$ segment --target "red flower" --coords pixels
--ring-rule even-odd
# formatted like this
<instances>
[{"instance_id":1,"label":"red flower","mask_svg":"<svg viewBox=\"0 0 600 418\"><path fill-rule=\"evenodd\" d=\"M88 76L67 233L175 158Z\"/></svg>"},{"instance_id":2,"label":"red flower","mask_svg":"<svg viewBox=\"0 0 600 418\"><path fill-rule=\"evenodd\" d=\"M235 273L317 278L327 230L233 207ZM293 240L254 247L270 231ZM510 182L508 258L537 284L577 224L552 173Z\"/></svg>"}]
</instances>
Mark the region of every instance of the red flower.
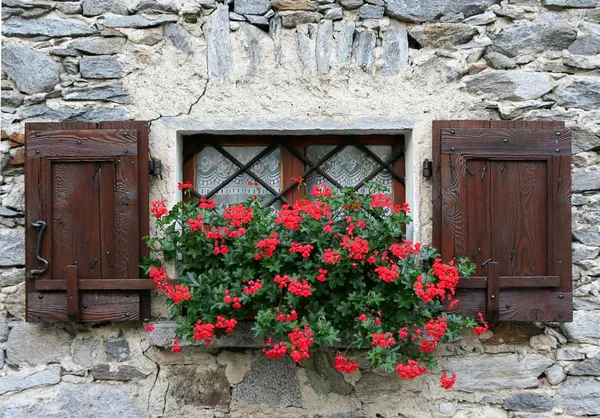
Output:
<instances>
[{"instance_id":1,"label":"red flower","mask_svg":"<svg viewBox=\"0 0 600 418\"><path fill-rule=\"evenodd\" d=\"M310 253L314 247L313 245L307 244L303 245L297 242L292 242L291 244L291 248L288 250L292 253L300 253L303 258L307 258L310 257Z\"/></svg>"},{"instance_id":2,"label":"red flower","mask_svg":"<svg viewBox=\"0 0 600 418\"><path fill-rule=\"evenodd\" d=\"M455 383L456 379L456 375L457 374L453 373L451 378L447 378L447 372L443 370L442 375L442 376L440 380L440 384L442 388L446 389L446 390L451 388Z\"/></svg>"},{"instance_id":3,"label":"red flower","mask_svg":"<svg viewBox=\"0 0 600 418\"><path fill-rule=\"evenodd\" d=\"M405 202L405 203L395 205L393 208L393 212L396 213L397 213L400 211L405 212L403 213L408 213L410 210L408 203Z\"/></svg>"},{"instance_id":4,"label":"red flower","mask_svg":"<svg viewBox=\"0 0 600 418\"><path fill-rule=\"evenodd\" d=\"M172 352L175 353L180 353L182 350L180 346L180 342L178 339L174 339L176 340L173 340L173 345L171 349Z\"/></svg>"},{"instance_id":5,"label":"red flower","mask_svg":"<svg viewBox=\"0 0 600 418\"><path fill-rule=\"evenodd\" d=\"M367 253L369 252L368 241L357 236L353 241L348 236L344 236L342 240L341 246L349 251L349 258L356 260L364 260Z\"/></svg>"},{"instance_id":6,"label":"red flower","mask_svg":"<svg viewBox=\"0 0 600 418\"><path fill-rule=\"evenodd\" d=\"M182 183L178 183L178 188L179 190L192 189L193 187L193 186L189 181L185 181L182 185Z\"/></svg>"},{"instance_id":7,"label":"red flower","mask_svg":"<svg viewBox=\"0 0 600 418\"><path fill-rule=\"evenodd\" d=\"M296 310L292 310L289 315L285 315L281 312L279 308L276 308L277 315L276 318L279 322L292 322L297 320L298 316Z\"/></svg>"},{"instance_id":8,"label":"red flower","mask_svg":"<svg viewBox=\"0 0 600 418\"><path fill-rule=\"evenodd\" d=\"M367 316L363 314L362 314L357 318L358 320L363 322L368 320Z\"/></svg>"},{"instance_id":9,"label":"red flower","mask_svg":"<svg viewBox=\"0 0 600 418\"><path fill-rule=\"evenodd\" d=\"M330 197L332 196L332 192L330 188L324 183L320 185L314 185L311 192L312 194L315 198L322 197Z\"/></svg>"},{"instance_id":10,"label":"red flower","mask_svg":"<svg viewBox=\"0 0 600 418\"><path fill-rule=\"evenodd\" d=\"M168 210L165 206L165 202L162 200L158 201L153 201L152 204L151 212L154 214L157 219L159 219L168 212Z\"/></svg>"},{"instance_id":11,"label":"red flower","mask_svg":"<svg viewBox=\"0 0 600 418\"><path fill-rule=\"evenodd\" d=\"M427 367L421 367L423 368L418 367L418 362L414 360L408 360L407 365L399 364L395 367L398 374L401 378L410 379L414 378L428 371Z\"/></svg>"},{"instance_id":12,"label":"red flower","mask_svg":"<svg viewBox=\"0 0 600 418\"><path fill-rule=\"evenodd\" d=\"M202 215L198 214L196 219L190 218L189 218L187 222L189 226L191 231L196 232L199 228L203 233L204 231L204 224L203 219L204 219Z\"/></svg>"},{"instance_id":13,"label":"red flower","mask_svg":"<svg viewBox=\"0 0 600 418\"><path fill-rule=\"evenodd\" d=\"M334 368L341 373L350 374L354 372L358 369L358 362L349 360L343 356L339 352L336 354Z\"/></svg>"},{"instance_id":14,"label":"red flower","mask_svg":"<svg viewBox=\"0 0 600 418\"><path fill-rule=\"evenodd\" d=\"M192 336L193 339L197 341L202 340L207 344L209 344L214 336L214 331L215 325L209 323L203 324L201 320L198 320L196 324L193 328L194 333Z\"/></svg>"},{"instance_id":15,"label":"red flower","mask_svg":"<svg viewBox=\"0 0 600 418\"><path fill-rule=\"evenodd\" d=\"M400 338L403 339L407 337L408 336L408 332L406 328L401 328L398 332Z\"/></svg>"},{"instance_id":16,"label":"red flower","mask_svg":"<svg viewBox=\"0 0 600 418\"><path fill-rule=\"evenodd\" d=\"M394 282L399 276L399 269L398 265L394 264L390 268L383 266L378 267L374 270L378 275L380 279L388 283Z\"/></svg>"},{"instance_id":17,"label":"red flower","mask_svg":"<svg viewBox=\"0 0 600 418\"><path fill-rule=\"evenodd\" d=\"M259 279L255 279L257 280L249 280L248 282L248 286L244 286L243 293L246 294L254 294L258 292L262 287L261 280Z\"/></svg>"},{"instance_id":18,"label":"red flower","mask_svg":"<svg viewBox=\"0 0 600 418\"><path fill-rule=\"evenodd\" d=\"M226 333L231 333L236 325L238 323L236 319L225 319L225 318L221 316L217 316L217 320L214 326L217 328L221 328L222 330L224 327Z\"/></svg>"},{"instance_id":19,"label":"red flower","mask_svg":"<svg viewBox=\"0 0 600 418\"><path fill-rule=\"evenodd\" d=\"M298 326L291 332L288 335L292 350L290 356L295 362L299 364L305 359L310 358L310 356L308 352L310 347L314 342L312 336L312 332L308 325L304 325L304 329L302 331Z\"/></svg>"},{"instance_id":20,"label":"red flower","mask_svg":"<svg viewBox=\"0 0 600 418\"><path fill-rule=\"evenodd\" d=\"M387 347L395 344L395 340L390 332L382 334L378 333L373 333L372 336L372 341L371 345L375 347L377 346L382 347Z\"/></svg>"},{"instance_id":21,"label":"red flower","mask_svg":"<svg viewBox=\"0 0 600 418\"><path fill-rule=\"evenodd\" d=\"M478 315L482 324L481 326L476 326L473 330L474 333L479 336L489 329L489 326L487 322L485 321L481 312L479 312Z\"/></svg>"},{"instance_id":22,"label":"red flower","mask_svg":"<svg viewBox=\"0 0 600 418\"><path fill-rule=\"evenodd\" d=\"M372 196L371 197L371 208L381 208L379 207L387 208L392 208L391 197L382 193L379 193Z\"/></svg>"},{"instance_id":23,"label":"red flower","mask_svg":"<svg viewBox=\"0 0 600 418\"><path fill-rule=\"evenodd\" d=\"M325 282L327 278L326 276L328 272L328 270L320 268L319 267L318 273L319 271L319 275L316 278L317 280L321 282Z\"/></svg>"},{"instance_id":24,"label":"red flower","mask_svg":"<svg viewBox=\"0 0 600 418\"><path fill-rule=\"evenodd\" d=\"M298 183L302 183L303 182L303 178L300 176L298 177L292 177L291 179L296 182Z\"/></svg>"},{"instance_id":25,"label":"red flower","mask_svg":"<svg viewBox=\"0 0 600 418\"><path fill-rule=\"evenodd\" d=\"M234 206L230 206L226 208L223 215L223 219L227 221L227 225L232 227L238 228L249 223L253 218L253 208L246 208L243 204L239 204Z\"/></svg>"},{"instance_id":26,"label":"red flower","mask_svg":"<svg viewBox=\"0 0 600 418\"><path fill-rule=\"evenodd\" d=\"M263 352L267 357L271 359L275 359L283 357L286 353L287 351L287 347L285 343L281 342L277 344L274 347L269 350L266 350L266 348L263 348ZM270 340L266 343L270 344Z\"/></svg>"},{"instance_id":27,"label":"red flower","mask_svg":"<svg viewBox=\"0 0 600 418\"><path fill-rule=\"evenodd\" d=\"M294 279L289 283L288 287L288 291L293 294L299 296L308 297L312 295L312 290L310 284L304 279L301 281Z\"/></svg>"},{"instance_id":28,"label":"red flower","mask_svg":"<svg viewBox=\"0 0 600 418\"><path fill-rule=\"evenodd\" d=\"M183 301L187 301L192 297L189 291L189 287L185 287L180 285L176 285L175 287L169 285L167 291L167 296L172 299L174 304L177 305Z\"/></svg>"},{"instance_id":29,"label":"red flower","mask_svg":"<svg viewBox=\"0 0 600 418\"><path fill-rule=\"evenodd\" d=\"M262 259L264 256L268 257L272 257L280 241L278 238L278 234L279 233L275 232L270 235L270 237L257 242L254 247L263 250L255 255L255 259L258 260Z\"/></svg>"},{"instance_id":30,"label":"red flower","mask_svg":"<svg viewBox=\"0 0 600 418\"><path fill-rule=\"evenodd\" d=\"M279 289L287 287L288 283L291 281L291 277L287 275L279 276L281 275L276 275L274 278L274 282L278 284Z\"/></svg>"},{"instance_id":31,"label":"red flower","mask_svg":"<svg viewBox=\"0 0 600 418\"><path fill-rule=\"evenodd\" d=\"M150 332L151 332L155 331L155 327L149 322L145 322L144 325L144 327L145 331Z\"/></svg>"},{"instance_id":32,"label":"red flower","mask_svg":"<svg viewBox=\"0 0 600 418\"><path fill-rule=\"evenodd\" d=\"M340 255L338 251L328 248L324 250L323 261L328 264L334 264L340 261Z\"/></svg>"},{"instance_id":33,"label":"red flower","mask_svg":"<svg viewBox=\"0 0 600 418\"><path fill-rule=\"evenodd\" d=\"M216 207L214 200L208 200L204 197L200 199L199 209L215 209Z\"/></svg>"}]
</instances>

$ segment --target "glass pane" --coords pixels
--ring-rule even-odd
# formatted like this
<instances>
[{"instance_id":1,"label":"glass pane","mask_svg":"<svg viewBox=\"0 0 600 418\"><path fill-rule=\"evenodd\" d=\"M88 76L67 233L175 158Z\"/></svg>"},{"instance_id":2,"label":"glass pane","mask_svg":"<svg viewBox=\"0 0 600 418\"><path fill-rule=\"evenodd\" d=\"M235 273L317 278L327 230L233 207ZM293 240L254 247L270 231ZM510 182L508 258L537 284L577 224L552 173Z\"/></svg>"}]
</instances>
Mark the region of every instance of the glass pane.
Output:
<instances>
[{"instance_id":1,"label":"glass pane","mask_svg":"<svg viewBox=\"0 0 600 418\"><path fill-rule=\"evenodd\" d=\"M356 185L380 166L376 161L359 149L353 146L348 146L341 151L322 164L320 168L344 187L352 187ZM335 147L335 145L312 145L307 147L307 158L314 163L323 157ZM384 186L388 194L392 195L392 176L387 170L383 170L374 178L371 181ZM366 147L384 161L388 161L391 157L392 153L392 147L385 145L369 145ZM327 180L314 171L307 179L307 183L310 192L314 184L320 184L325 183L332 186ZM359 191L363 191L362 187Z\"/></svg>"},{"instance_id":2,"label":"glass pane","mask_svg":"<svg viewBox=\"0 0 600 418\"><path fill-rule=\"evenodd\" d=\"M209 193L238 170L237 166L213 147L205 147L197 156L196 189L200 194L205 195ZM243 202L256 193L264 196L267 201L273 195L261 185L257 186L249 186L248 181L256 181L247 174L240 174L212 197L219 208L228 205ZM252 165L251 171L275 190L279 192L281 188L281 150L277 148ZM246 164L267 147L263 146L228 146L223 148L240 162ZM280 201L276 201L273 206L278 206Z\"/></svg>"}]
</instances>

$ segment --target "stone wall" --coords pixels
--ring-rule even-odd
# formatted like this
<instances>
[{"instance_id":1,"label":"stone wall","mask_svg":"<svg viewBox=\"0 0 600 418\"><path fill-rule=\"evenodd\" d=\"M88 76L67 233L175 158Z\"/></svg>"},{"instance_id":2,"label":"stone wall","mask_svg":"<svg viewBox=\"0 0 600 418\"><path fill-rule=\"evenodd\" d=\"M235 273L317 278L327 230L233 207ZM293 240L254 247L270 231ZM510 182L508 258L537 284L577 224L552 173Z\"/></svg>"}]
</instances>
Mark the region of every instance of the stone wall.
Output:
<instances>
[{"instance_id":1,"label":"stone wall","mask_svg":"<svg viewBox=\"0 0 600 418\"><path fill-rule=\"evenodd\" d=\"M526 417L600 415L600 61L600 0L234 0L225 4L210 0L2 0L2 123L0 197L0 415L10 417L59 416L112 417L183 416L208 417L324 416L329 417ZM151 121L151 154L163 161L163 179L152 182L152 199L177 200L176 182L181 180L181 136L189 132L312 133L406 133L408 140L407 159L408 197L415 209L414 238L430 243L431 184L418 173L423 158L431 158L431 120L449 119L564 120L573 133L573 274L575 301L573 324L500 325L478 339L469 335L440 349L441 367L459 373L454 390L440 389L437 375L402 382L397 376L365 371L345 378L330 367L332 354L324 350L299 368L288 361L266 361L250 338L222 343L212 348L186 347L178 356L165 348L173 326L161 321L162 301L153 303L158 330L150 336L137 324L118 324L42 326L24 323L23 191L24 123L31 121L92 121L128 119Z\"/></svg>"}]
</instances>

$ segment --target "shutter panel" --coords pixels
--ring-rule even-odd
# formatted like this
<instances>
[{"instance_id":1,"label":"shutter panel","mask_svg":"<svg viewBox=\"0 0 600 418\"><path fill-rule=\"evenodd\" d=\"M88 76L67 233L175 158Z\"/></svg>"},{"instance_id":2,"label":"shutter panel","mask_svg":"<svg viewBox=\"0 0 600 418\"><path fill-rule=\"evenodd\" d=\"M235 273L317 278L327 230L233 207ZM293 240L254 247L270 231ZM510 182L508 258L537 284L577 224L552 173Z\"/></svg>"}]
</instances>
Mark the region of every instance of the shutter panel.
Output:
<instances>
[{"instance_id":1,"label":"shutter panel","mask_svg":"<svg viewBox=\"0 0 600 418\"><path fill-rule=\"evenodd\" d=\"M525 321L566 322L572 320L571 233L571 137L563 122L487 121L434 121L433 126L433 164L434 168L433 191L433 243L445 261L455 258L468 257L476 264L477 270L472 278L461 278L457 292L460 302L455 312L475 317L479 311L485 313L488 321Z\"/></svg>"},{"instance_id":2,"label":"shutter panel","mask_svg":"<svg viewBox=\"0 0 600 418\"><path fill-rule=\"evenodd\" d=\"M136 320L149 318L152 281L140 275L139 260L149 252L141 238L149 232L149 214L148 131L146 122L105 122L99 123L26 123L26 219L27 321L34 322L80 321L84 322Z\"/></svg>"}]
</instances>

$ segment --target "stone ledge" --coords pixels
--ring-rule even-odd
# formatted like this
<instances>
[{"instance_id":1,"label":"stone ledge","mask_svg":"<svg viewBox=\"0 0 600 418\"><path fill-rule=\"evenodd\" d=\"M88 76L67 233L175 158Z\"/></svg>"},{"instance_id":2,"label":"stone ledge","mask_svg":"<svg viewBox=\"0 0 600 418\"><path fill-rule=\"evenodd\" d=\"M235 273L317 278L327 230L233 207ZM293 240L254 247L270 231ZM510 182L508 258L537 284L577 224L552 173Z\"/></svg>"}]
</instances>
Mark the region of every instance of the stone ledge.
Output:
<instances>
[{"instance_id":1,"label":"stone ledge","mask_svg":"<svg viewBox=\"0 0 600 418\"><path fill-rule=\"evenodd\" d=\"M186 341L181 341L181 346L193 346L204 347L208 349L217 348L261 348L265 347L266 338L260 337L255 337L251 330L253 322L240 322L232 333L222 337L216 338L209 344L202 342L193 343ZM172 341L176 338L175 333L177 326L176 321L161 321L154 323L155 331L149 333L148 341L151 346L166 348L172 347Z\"/></svg>"}]
</instances>

